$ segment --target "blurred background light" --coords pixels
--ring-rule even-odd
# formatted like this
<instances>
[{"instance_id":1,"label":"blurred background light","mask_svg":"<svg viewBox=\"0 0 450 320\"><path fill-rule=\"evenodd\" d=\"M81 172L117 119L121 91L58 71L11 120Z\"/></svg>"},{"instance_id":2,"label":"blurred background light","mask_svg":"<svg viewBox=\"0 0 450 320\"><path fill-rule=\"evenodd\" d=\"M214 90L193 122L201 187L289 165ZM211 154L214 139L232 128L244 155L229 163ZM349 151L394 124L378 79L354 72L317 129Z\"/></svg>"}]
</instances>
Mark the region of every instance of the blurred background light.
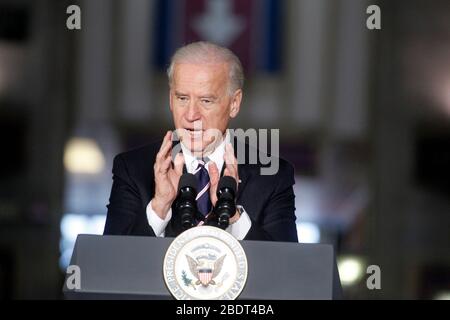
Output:
<instances>
[{"instance_id":1,"label":"blurred background light","mask_svg":"<svg viewBox=\"0 0 450 320\"><path fill-rule=\"evenodd\" d=\"M300 243L319 243L320 241L320 230L318 226L316 224L308 222L302 222L297 224L297 229L298 239Z\"/></svg>"},{"instance_id":2,"label":"blurred background light","mask_svg":"<svg viewBox=\"0 0 450 320\"><path fill-rule=\"evenodd\" d=\"M98 174L103 170L105 163L104 155L98 145L94 140L85 138L71 138L66 146L64 154L64 164L67 171L76 174Z\"/></svg>"},{"instance_id":3,"label":"blurred background light","mask_svg":"<svg viewBox=\"0 0 450 320\"><path fill-rule=\"evenodd\" d=\"M338 259L338 268L341 281L343 286L350 286L356 284L362 277L364 273L364 269L365 267L363 259L359 257L355 256L343 256Z\"/></svg>"},{"instance_id":4,"label":"blurred background light","mask_svg":"<svg viewBox=\"0 0 450 320\"><path fill-rule=\"evenodd\" d=\"M70 213L66 213L63 217L60 224L61 235L60 244L60 259L59 263L62 270L65 270L69 264L77 236L80 234L103 234L106 217L105 215L89 215Z\"/></svg>"},{"instance_id":5,"label":"blurred background light","mask_svg":"<svg viewBox=\"0 0 450 320\"><path fill-rule=\"evenodd\" d=\"M67 214L62 218L60 227L61 233L64 239L70 241L75 241L78 234L83 233L89 226L86 220L87 220L85 216L81 215L73 214Z\"/></svg>"},{"instance_id":6,"label":"blurred background light","mask_svg":"<svg viewBox=\"0 0 450 320\"><path fill-rule=\"evenodd\" d=\"M2 96L13 91L16 91L24 72L24 63L26 56L26 52L25 48L21 45L13 44L6 42L0 40L0 96Z\"/></svg>"},{"instance_id":7,"label":"blurred background light","mask_svg":"<svg viewBox=\"0 0 450 320\"><path fill-rule=\"evenodd\" d=\"M450 300L450 291L441 291L437 293L436 294L433 298L433 300Z\"/></svg>"}]
</instances>

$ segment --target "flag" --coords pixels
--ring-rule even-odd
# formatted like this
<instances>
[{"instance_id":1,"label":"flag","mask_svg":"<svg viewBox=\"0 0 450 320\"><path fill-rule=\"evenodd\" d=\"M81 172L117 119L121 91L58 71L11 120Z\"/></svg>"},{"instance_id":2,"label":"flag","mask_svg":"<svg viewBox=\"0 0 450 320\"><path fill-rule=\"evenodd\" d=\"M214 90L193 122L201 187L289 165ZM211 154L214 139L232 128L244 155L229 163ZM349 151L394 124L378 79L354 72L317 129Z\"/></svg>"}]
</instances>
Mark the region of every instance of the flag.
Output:
<instances>
[{"instance_id":1,"label":"flag","mask_svg":"<svg viewBox=\"0 0 450 320\"><path fill-rule=\"evenodd\" d=\"M154 65L160 69L165 69L170 62L170 58L177 48L189 43L202 40L208 41L230 48L240 59L246 72L276 72L280 70L280 56L282 44L281 23L282 2L278 0L157 0L155 9L154 28L155 33L154 52Z\"/></svg>"}]
</instances>

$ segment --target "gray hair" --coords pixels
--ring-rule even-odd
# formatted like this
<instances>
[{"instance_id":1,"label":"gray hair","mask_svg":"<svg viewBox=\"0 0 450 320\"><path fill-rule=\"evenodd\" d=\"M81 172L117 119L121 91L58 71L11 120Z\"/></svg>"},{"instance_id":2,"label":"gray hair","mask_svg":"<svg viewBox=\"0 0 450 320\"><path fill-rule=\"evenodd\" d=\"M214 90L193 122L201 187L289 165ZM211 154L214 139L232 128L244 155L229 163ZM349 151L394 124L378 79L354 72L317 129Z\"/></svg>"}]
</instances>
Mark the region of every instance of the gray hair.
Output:
<instances>
[{"instance_id":1,"label":"gray hair","mask_svg":"<svg viewBox=\"0 0 450 320\"><path fill-rule=\"evenodd\" d=\"M243 88L244 82L244 75L242 66L240 60L232 51L228 49L209 42L201 41L189 44L178 49L171 58L171 62L167 71L170 86L172 85L174 69L175 64L183 62L203 64L208 63L227 63L229 67L229 83L228 88L230 96L237 90Z\"/></svg>"}]
</instances>

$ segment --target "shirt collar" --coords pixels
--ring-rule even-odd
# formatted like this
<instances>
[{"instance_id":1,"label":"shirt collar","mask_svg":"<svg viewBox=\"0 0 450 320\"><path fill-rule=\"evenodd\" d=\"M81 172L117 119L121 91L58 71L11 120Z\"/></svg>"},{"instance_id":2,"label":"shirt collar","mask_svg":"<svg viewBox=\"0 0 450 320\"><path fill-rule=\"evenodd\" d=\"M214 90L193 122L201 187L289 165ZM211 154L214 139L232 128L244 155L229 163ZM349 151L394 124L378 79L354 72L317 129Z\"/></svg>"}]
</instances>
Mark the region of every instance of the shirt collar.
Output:
<instances>
[{"instance_id":1,"label":"shirt collar","mask_svg":"<svg viewBox=\"0 0 450 320\"><path fill-rule=\"evenodd\" d=\"M216 148L207 158L207 163L205 163L205 167L209 172L208 163L209 161L214 161L220 173L225 162L224 161L225 145L230 142L230 135L227 129L225 137L222 141ZM197 168L199 163L198 159L193 156L189 149L187 149L181 142L181 148L183 153L186 166L188 173L193 173Z\"/></svg>"}]
</instances>

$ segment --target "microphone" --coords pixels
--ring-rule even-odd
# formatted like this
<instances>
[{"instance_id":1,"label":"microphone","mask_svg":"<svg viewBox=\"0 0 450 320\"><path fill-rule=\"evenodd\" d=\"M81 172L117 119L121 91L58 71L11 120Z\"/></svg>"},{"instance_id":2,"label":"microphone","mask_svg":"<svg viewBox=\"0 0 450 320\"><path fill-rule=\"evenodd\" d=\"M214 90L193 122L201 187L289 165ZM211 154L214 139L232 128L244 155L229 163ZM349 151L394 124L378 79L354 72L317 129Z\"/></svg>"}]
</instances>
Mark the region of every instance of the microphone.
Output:
<instances>
[{"instance_id":1,"label":"microphone","mask_svg":"<svg viewBox=\"0 0 450 320\"><path fill-rule=\"evenodd\" d=\"M179 194L176 206L175 205L176 212L180 215L182 227L186 230L194 226L195 217L197 216L197 206L196 202L197 190L197 179L193 174L185 173L180 177L178 189Z\"/></svg>"},{"instance_id":2,"label":"microphone","mask_svg":"<svg viewBox=\"0 0 450 320\"><path fill-rule=\"evenodd\" d=\"M216 205L214 209L215 215L217 219L217 226L222 229L226 229L229 225L229 220L235 215L236 211L235 196L236 196L237 182L233 177L229 176L223 176L219 181L217 192L217 199Z\"/></svg>"}]
</instances>

